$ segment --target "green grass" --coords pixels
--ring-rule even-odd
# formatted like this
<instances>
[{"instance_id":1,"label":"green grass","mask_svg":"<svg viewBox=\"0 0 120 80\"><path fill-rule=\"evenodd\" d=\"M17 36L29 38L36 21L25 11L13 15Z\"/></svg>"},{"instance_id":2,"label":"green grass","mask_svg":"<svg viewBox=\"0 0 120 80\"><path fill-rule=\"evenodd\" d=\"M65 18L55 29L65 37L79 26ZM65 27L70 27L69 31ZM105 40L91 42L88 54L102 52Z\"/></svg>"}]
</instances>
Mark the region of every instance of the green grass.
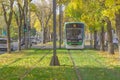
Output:
<instances>
[{"instance_id":1,"label":"green grass","mask_svg":"<svg viewBox=\"0 0 120 80\"><path fill-rule=\"evenodd\" d=\"M87 50L85 51L81 51L81 53L76 53L72 54L73 57L76 63L79 68L79 70L81 74L83 80L119 80L120 78L120 65L117 70L113 69L116 67L112 65L111 66L109 64L105 64L106 60L105 58L100 55L96 54L98 53L97 51ZM79 58L77 57L78 55L79 57ZM112 69L111 67L112 66Z\"/></svg>"},{"instance_id":2,"label":"green grass","mask_svg":"<svg viewBox=\"0 0 120 80\"><path fill-rule=\"evenodd\" d=\"M61 66L49 66L53 52L48 50L30 49L32 50L24 50L20 52L15 52L11 54L4 54L0 55L0 80L20 80L18 79L25 80L77 80L77 77L71 60L70 59L69 55L67 50L63 49L59 50L57 50L57 55L59 59L60 65ZM113 61L111 58L103 56L102 54L98 54L99 52L100 51L90 50L72 50L70 51L75 62L80 72L82 79L83 80L119 80L120 78L120 67L118 61L113 64L112 63L111 61ZM47 52L48 54L47 56L43 58L43 57Z\"/></svg>"}]
</instances>

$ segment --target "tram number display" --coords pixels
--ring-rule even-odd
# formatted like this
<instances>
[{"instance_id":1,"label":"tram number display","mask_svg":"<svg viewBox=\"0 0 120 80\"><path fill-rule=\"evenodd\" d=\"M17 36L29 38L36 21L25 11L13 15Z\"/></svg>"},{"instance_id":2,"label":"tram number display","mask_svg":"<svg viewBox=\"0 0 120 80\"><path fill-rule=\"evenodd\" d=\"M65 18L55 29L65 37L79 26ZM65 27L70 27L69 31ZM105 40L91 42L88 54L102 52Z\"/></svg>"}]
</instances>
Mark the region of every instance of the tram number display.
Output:
<instances>
[{"instance_id":1,"label":"tram number display","mask_svg":"<svg viewBox=\"0 0 120 80\"><path fill-rule=\"evenodd\" d=\"M83 28L84 25L82 24L68 24L67 23L66 28Z\"/></svg>"}]
</instances>

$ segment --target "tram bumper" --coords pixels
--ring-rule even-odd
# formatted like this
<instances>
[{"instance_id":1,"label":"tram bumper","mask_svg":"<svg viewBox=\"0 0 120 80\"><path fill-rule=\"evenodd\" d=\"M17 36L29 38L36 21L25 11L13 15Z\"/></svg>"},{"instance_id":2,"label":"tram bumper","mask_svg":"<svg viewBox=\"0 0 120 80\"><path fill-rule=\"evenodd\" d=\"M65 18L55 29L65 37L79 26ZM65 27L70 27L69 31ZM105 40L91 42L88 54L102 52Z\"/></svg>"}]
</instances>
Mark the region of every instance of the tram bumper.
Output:
<instances>
[{"instance_id":1,"label":"tram bumper","mask_svg":"<svg viewBox=\"0 0 120 80\"><path fill-rule=\"evenodd\" d=\"M84 45L66 45L66 49L84 49Z\"/></svg>"}]
</instances>

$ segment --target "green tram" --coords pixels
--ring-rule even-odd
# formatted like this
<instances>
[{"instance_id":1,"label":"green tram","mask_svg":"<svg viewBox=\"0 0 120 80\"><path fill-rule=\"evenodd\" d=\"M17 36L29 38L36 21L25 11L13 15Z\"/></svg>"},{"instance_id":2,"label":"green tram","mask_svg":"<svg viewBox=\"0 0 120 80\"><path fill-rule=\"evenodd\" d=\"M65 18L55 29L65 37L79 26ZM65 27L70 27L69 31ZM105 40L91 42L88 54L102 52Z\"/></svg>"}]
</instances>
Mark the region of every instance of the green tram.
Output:
<instances>
[{"instance_id":1,"label":"green tram","mask_svg":"<svg viewBox=\"0 0 120 80\"><path fill-rule=\"evenodd\" d=\"M85 35L84 32L85 28L84 30L84 23L78 22L67 22L64 24L65 38L64 36L65 40L65 45L66 49L83 49L84 48L84 44L85 40L83 39L85 38L84 35Z\"/></svg>"}]
</instances>

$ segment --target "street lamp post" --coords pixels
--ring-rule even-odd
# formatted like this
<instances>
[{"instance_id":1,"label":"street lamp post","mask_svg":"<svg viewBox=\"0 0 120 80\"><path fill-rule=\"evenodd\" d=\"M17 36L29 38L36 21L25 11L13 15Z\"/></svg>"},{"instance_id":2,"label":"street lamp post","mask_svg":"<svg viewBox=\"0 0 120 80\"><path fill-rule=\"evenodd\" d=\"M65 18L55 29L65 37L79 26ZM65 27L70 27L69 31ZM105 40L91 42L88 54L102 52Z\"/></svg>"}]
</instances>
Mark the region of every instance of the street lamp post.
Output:
<instances>
[{"instance_id":1,"label":"street lamp post","mask_svg":"<svg viewBox=\"0 0 120 80\"><path fill-rule=\"evenodd\" d=\"M53 0L53 33L54 31L53 38L53 54L50 64L50 66L59 66L60 64L58 58L56 54L56 0Z\"/></svg>"},{"instance_id":2,"label":"street lamp post","mask_svg":"<svg viewBox=\"0 0 120 80\"><path fill-rule=\"evenodd\" d=\"M61 37L62 39L61 34L61 28L62 24L61 26L62 22L62 6L63 5L59 4L59 48L61 48ZM61 0L59 0L59 1L60 1Z\"/></svg>"}]
</instances>

